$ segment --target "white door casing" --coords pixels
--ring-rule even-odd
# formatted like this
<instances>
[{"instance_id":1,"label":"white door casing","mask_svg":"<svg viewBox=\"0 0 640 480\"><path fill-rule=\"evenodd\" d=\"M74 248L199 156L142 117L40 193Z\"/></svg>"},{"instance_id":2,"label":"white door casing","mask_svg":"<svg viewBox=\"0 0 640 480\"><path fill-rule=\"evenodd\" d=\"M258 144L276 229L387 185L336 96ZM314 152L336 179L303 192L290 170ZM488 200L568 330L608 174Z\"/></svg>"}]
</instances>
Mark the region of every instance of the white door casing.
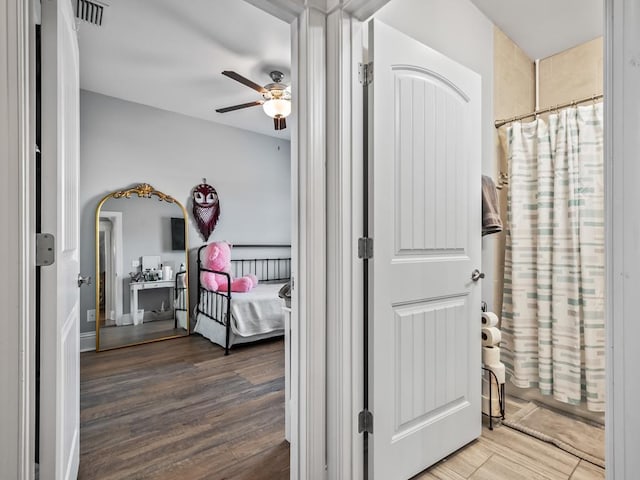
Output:
<instances>
[{"instance_id":1,"label":"white door casing","mask_svg":"<svg viewBox=\"0 0 640 480\"><path fill-rule=\"evenodd\" d=\"M124 278L123 253L122 212L116 212L101 210L100 215L101 220L108 220L112 226L110 243L112 263L111 266L113 278L111 287L112 291L111 297L112 313L111 320L115 321L114 323L122 322L123 312L123 295L122 278Z\"/></svg>"},{"instance_id":2,"label":"white door casing","mask_svg":"<svg viewBox=\"0 0 640 480\"><path fill-rule=\"evenodd\" d=\"M104 289L104 298L105 312L104 317L105 325L115 325L114 316L112 315L114 290L115 283L112 253L112 238L113 228L110 221L101 219L99 223L100 245L101 245L100 254L104 256L104 263L100 263L104 266L105 278L102 284ZM100 300L96 299L96 319L100 308ZM96 279L99 275L102 282L101 272L96 272Z\"/></svg>"},{"instance_id":3,"label":"white door casing","mask_svg":"<svg viewBox=\"0 0 640 480\"><path fill-rule=\"evenodd\" d=\"M79 293L78 285L79 263L79 221L78 204L79 176L79 68L78 48L73 9L70 0L45 0L42 4L42 230L55 236L55 264L42 268L41 285L42 304L41 321L41 412L40 435L40 479L71 480L77 477L79 462Z\"/></svg>"},{"instance_id":4,"label":"white door casing","mask_svg":"<svg viewBox=\"0 0 640 480\"><path fill-rule=\"evenodd\" d=\"M481 81L479 75L409 37L373 19L369 24L368 55L373 64L373 80L369 87L369 231L374 247L369 280L369 362L370 396L369 409L373 415L373 433L370 438L369 470L375 480L407 479L478 437L481 432L481 409L480 286L471 280L471 271L481 266L480 170L481 166Z\"/></svg>"}]
</instances>

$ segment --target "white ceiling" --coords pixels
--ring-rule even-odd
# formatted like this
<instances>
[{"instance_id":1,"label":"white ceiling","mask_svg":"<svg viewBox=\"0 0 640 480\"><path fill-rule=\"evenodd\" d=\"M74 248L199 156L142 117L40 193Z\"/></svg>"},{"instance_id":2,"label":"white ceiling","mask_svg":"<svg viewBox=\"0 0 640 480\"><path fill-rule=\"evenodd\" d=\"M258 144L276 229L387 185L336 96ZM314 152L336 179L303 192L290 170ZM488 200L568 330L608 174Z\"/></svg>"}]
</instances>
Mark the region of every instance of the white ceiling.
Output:
<instances>
[{"instance_id":1,"label":"white ceiling","mask_svg":"<svg viewBox=\"0 0 640 480\"><path fill-rule=\"evenodd\" d=\"M224 70L233 70L259 84L271 83L268 72L277 68L285 73L285 83L290 83L290 29L288 24L241 0L108 0L101 28L82 22L79 29L81 88L151 106L282 138L290 138L290 130L274 131L272 122L258 106L219 115L214 109L260 99L258 93L220 74ZM603 29L603 0L472 0L486 15L533 59L544 58L602 35Z\"/></svg>"},{"instance_id":2,"label":"white ceiling","mask_svg":"<svg viewBox=\"0 0 640 480\"><path fill-rule=\"evenodd\" d=\"M277 69L285 73L284 83L290 83L290 26L242 0L106 0L109 6L105 9L102 27L80 22L79 35L81 88L170 111L225 124L281 138L290 138L290 129L278 132L273 130L273 122L259 106L222 114L216 113L214 109L262 99L259 93L220 74L224 70L233 70L261 85L272 83L267 72Z\"/></svg>"},{"instance_id":3,"label":"white ceiling","mask_svg":"<svg viewBox=\"0 0 640 480\"><path fill-rule=\"evenodd\" d=\"M471 0L474 4L524 51L532 60L545 58L595 38L603 34L604 19L603 14L604 0Z\"/></svg>"}]
</instances>

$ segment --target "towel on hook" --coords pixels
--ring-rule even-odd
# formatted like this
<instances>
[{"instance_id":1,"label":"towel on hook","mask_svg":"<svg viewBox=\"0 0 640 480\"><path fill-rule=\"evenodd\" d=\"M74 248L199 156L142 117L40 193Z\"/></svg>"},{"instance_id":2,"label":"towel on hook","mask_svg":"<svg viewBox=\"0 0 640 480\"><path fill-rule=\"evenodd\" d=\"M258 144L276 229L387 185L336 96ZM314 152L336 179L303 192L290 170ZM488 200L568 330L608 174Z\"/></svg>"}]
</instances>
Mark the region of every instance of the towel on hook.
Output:
<instances>
[{"instance_id":1,"label":"towel on hook","mask_svg":"<svg viewBox=\"0 0 640 480\"><path fill-rule=\"evenodd\" d=\"M501 232L503 229L502 221L500 217L498 195L496 187L491 177L483 175L482 178L482 235L484 236L490 234Z\"/></svg>"}]
</instances>

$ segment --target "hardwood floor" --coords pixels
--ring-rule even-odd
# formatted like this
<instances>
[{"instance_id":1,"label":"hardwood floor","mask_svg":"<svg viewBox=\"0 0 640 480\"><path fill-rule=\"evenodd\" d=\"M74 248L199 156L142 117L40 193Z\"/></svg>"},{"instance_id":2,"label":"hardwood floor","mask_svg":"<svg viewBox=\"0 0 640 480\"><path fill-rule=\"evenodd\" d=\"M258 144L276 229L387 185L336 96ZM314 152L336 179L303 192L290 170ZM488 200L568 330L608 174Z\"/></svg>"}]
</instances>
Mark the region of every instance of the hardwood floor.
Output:
<instances>
[{"instance_id":1,"label":"hardwood floor","mask_svg":"<svg viewBox=\"0 0 640 480\"><path fill-rule=\"evenodd\" d=\"M132 325L101 327L100 332L100 346L104 350L151 340L173 336L181 336L186 335L186 330L181 328L174 328L174 319L149 321L139 325Z\"/></svg>"},{"instance_id":2,"label":"hardwood floor","mask_svg":"<svg viewBox=\"0 0 640 480\"><path fill-rule=\"evenodd\" d=\"M284 439L284 347L282 339L237 349L226 358L221 349L198 335L185 338L100 353L83 353L81 359L81 443L80 480L156 479L161 480L284 480L289 478L289 445ZM491 432L485 424L481 438L413 479L471 480L587 480L604 479L604 470L579 459L553 446L506 427L497 427ZM507 415L524 403L510 397L507 406Z\"/></svg>"},{"instance_id":3,"label":"hardwood floor","mask_svg":"<svg viewBox=\"0 0 640 480\"><path fill-rule=\"evenodd\" d=\"M238 348L225 358L222 349L196 334L189 337L100 353L88 352L81 355L81 431L80 480L155 479L214 480L289 479L289 445L284 439L284 356L282 339Z\"/></svg>"},{"instance_id":4,"label":"hardwood floor","mask_svg":"<svg viewBox=\"0 0 640 480\"><path fill-rule=\"evenodd\" d=\"M418 476L413 480L461 480L466 479L479 480L600 480L605 478L605 470L576 457L556 447L504 426L498 426L489 431L486 421L480 438ZM507 403L507 415L527 402L509 397Z\"/></svg>"}]
</instances>

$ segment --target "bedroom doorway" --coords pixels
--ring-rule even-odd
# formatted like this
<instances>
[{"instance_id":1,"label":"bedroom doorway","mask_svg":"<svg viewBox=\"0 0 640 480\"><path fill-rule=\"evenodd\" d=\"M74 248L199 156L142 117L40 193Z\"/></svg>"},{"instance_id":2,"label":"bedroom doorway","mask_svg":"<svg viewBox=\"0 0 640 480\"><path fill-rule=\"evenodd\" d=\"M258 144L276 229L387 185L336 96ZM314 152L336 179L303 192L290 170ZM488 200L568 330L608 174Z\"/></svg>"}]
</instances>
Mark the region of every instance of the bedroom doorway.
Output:
<instances>
[{"instance_id":1,"label":"bedroom doorway","mask_svg":"<svg viewBox=\"0 0 640 480\"><path fill-rule=\"evenodd\" d=\"M135 5L116 2L104 7L100 17L83 18L78 24L80 79L80 193L80 266L85 272L97 256L104 269L103 289L93 299L91 291L80 293L80 339L82 347L80 391L80 478L106 478L124 473L104 464L109 455L119 459L128 474L156 476L165 471L174 475L184 459L162 454L168 436L163 430L173 418L184 439L210 440L217 471L225 470L224 459L239 473L247 463L253 472L264 471L267 464L279 464L269 478L289 478L289 440L295 450L295 434L289 435L286 416L285 385L297 384L297 363L289 360L299 352L296 333L284 340L284 320L275 335L267 334L246 346L218 346L196 333L186 338L99 353L91 352L96 317L117 325L118 313L127 314L131 278L141 267L135 260L157 252L127 253L133 243L125 231L126 218L121 221L121 241L115 240L116 224L108 215L93 229L96 206L105 193L146 181L186 203L189 213L196 210L194 185L205 182L215 185L221 206L221 218L210 238L201 238L194 219L189 217L190 274L193 307L198 305L197 250L203 242L231 240L234 258L240 262L232 273L235 277L257 276L258 283L280 291L269 283L275 270L280 281L295 276L297 247L297 182L289 132L296 127L295 113L285 121L288 111L269 112L259 106L243 119L240 109L218 112L253 94L240 80L219 72L242 68L244 79L266 77L260 81L273 96L273 83L292 85L291 26L278 20L277 33L252 31L259 52L252 61L246 43L239 45L203 35L204 19L223 17L228 25L243 23L268 30L269 15L244 2L215 3L205 2L177 12L171 2L139 2ZM159 42L154 30L171 37L172 46L189 45L190 54L165 45L164 49L179 68L162 67L163 59L152 52L132 49ZM198 102L205 106L200 110L183 97L166 93L172 83L179 90L230 92L223 100L204 95ZM202 49L226 65L209 65L210 72L197 71L186 88L181 82L189 69L189 54L194 64L201 65ZM147 29L148 43L131 41L127 19L143 17L142 10L147 16L140 29ZM143 466L138 455L134 466L123 459L121 445L155 451ZM187 477L210 469L184 449L190 460L184 466ZM125 428L132 436L104 444L123 425L148 424L148 431ZM191 400L209 421L210 434L203 434L203 417L184 418ZM150 230L135 242L148 247L157 232ZM226 453L241 448L252 461L216 450L221 442ZM168 421L163 425L150 423L145 415L153 413ZM235 415L243 402L247 404L243 426ZM222 25L212 29L222 36L234 33ZM260 421L256 412L267 411L268 425ZM170 104L174 100L190 107L190 112ZM226 424L233 428L227 439L221 431ZM240 259L234 255L243 247L250 247ZM149 219L143 214L135 219L144 225ZM298 322L287 322L287 327L295 332ZM164 393L153 388L161 383L168 388ZM224 12L213 13L202 9L221 8ZM44 467L40 472L45 479L50 468ZM285 77L274 78L274 71L285 73ZM205 391L218 399L203 399ZM289 365L296 373L284 375ZM275 38L285 38L284 48ZM225 48L227 56L216 57ZM168 22L175 29L170 36ZM98 235L98 249L92 231ZM103 271L93 272L100 279Z\"/></svg>"}]
</instances>

